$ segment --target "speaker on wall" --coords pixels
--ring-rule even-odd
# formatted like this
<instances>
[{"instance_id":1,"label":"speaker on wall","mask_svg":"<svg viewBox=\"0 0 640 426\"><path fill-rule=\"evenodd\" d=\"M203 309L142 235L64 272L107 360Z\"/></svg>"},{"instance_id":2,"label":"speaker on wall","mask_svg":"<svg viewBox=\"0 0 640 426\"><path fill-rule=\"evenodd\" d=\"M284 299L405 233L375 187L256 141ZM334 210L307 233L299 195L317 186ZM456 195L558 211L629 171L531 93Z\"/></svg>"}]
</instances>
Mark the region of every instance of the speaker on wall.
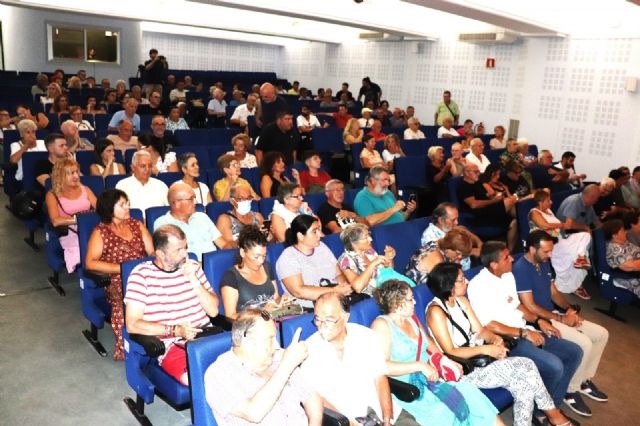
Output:
<instances>
[{"instance_id":1,"label":"speaker on wall","mask_svg":"<svg viewBox=\"0 0 640 426\"><path fill-rule=\"evenodd\" d=\"M636 92L637 88L637 78L635 77L627 77L625 83L625 91L632 92Z\"/></svg>"}]
</instances>

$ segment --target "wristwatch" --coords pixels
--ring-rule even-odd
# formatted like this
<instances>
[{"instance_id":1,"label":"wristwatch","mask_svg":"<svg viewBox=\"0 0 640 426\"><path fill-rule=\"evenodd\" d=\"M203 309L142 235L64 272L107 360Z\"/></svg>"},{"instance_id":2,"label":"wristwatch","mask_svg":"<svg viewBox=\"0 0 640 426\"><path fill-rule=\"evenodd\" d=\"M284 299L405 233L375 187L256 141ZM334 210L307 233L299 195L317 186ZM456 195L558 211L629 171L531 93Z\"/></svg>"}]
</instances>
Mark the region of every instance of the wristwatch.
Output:
<instances>
[{"instance_id":1,"label":"wristwatch","mask_svg":"<svg viewBox=\"0 0 640 426\"><path fill-rule=\"evenodd\" d=\"M383 426L389 424L387 425L393 426L394 424L394 423L393 419L383 419L383 423L382 421Z\"/></svg>"},{"instance_id":2,"label":"wristwatch","mask_svg":"<svg viewBox=\"0 0 640 426\"><path fill-rule=\"evenodd\" d=\"M520 338L525 339L526 339L528 334L528 330L525 328L521 328L520 331Z\"/></svg>"}]
</instances>

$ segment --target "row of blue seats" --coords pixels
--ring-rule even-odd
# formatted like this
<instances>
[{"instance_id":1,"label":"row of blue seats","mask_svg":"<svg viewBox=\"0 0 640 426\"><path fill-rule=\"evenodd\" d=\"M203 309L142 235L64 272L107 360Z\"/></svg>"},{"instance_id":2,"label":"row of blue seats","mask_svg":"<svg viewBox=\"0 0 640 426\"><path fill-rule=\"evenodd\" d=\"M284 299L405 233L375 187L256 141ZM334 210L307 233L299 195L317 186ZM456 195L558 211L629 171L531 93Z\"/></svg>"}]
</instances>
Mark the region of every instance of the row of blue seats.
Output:
<instances>
[{"instance_id":1,"label":"row of blue seats","mask_svg":"<svg viewBox=\"0 0 640 426\"><path fill-rule=\"evenodd\" d=\"M145 354L143 349L134 343L126 355L137 362L125 362L129 384L136 391L138 400L148 404L153 403L154 391L166 395L169 391L176 399L171 401L178 406L192 402L192 417L195 425L217 425L205 398L203 378L207 367L215 360L217 356L230 349L230 334L226 332L221 334L200 339L188 343L187 348L191 390L188 394L186 387L182 386L163 372L157 364ZM374 245L389 244L402 245L405 241L404 236L414 234L417 226L422 229L426 222L414 223L410 222L391 226L374 227ZM219 280L224 270L233 264L233 251L222 251L206 254L203 266L209 280L219 295ZM288 346L296 329L302 328L301 339L307 339L315 330L312 321L313 314L306 314L285 320L281 323L279 341L283 347ZM379 309L372 298L352 306L349 322L368 326L380 313ZM416 313L425 326L424 310L433 296L425 285L414 287L414 297L416 301ZM504 389L492 389L484 391L501 412L512 404L512 396ZM140 260L122 264L123 282L127 283L125 278ZM279 254L275 249L278 245L269 247L269 258L273 263ZM155 387L140 389L139 382L149 383L149 378ZM140 363L140 359L145 359L146 369L154 372L144 371L137 367ZM388 229L388 234L383 237L375 234L378 229ZM476 268L466 274L471 278L480 268Z\"/></svg>"}]
</instances>

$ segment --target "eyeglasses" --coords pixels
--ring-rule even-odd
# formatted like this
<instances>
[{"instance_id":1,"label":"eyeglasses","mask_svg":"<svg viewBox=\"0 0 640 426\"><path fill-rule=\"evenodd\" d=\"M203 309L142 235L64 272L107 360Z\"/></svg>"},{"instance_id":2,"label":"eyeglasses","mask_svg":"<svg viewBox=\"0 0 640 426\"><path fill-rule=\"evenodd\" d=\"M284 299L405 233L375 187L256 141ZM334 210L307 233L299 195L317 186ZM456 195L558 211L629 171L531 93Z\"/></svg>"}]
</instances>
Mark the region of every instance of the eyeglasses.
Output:
<instances>
[{"instance_id":1,"label":"eyeglasses","mask_svg":"<svg viewBox=\"0 0 640 426\"><path fill-rule=\"evenodd\" d=\"M260 317L265 321L270 321L273 319L272 318L271 314L267 311L263 309L259 311ZM242 336L247 337L248 332L253 328L256 322L254 321L244 332Z\"/></svg>"},{"instance_id":2,"label":"eyeglasses","mask_svg":"<svg viewBox=\"0 0 640 426\"><path fill-rule=\"evenodd\" d=\"M336 325L342 318L342 317L337 319L329 318L327 318L323 319L314 314L313 322L318 328L325 325L331 328L336 326Z\"/></svg>"},{"instance_id":3,"label":"eyeglasses","mask_svg":"<svg viewBox=\"0 0 640 426\"><path fill-rule=\"evenodd\" d=\"M287 198L296 198L300 200L303 200L303 195L291 195Z\"/></svg>"}]
</instances>

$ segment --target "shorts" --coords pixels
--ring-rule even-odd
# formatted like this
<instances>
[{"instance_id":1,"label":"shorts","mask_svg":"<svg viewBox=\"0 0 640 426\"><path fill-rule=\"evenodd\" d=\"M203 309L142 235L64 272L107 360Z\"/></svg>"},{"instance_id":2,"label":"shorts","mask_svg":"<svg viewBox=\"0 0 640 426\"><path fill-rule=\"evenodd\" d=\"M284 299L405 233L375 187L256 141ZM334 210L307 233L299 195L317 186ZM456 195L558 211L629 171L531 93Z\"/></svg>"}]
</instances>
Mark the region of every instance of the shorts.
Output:
<instances>
[{"instance_id":1,"label":"shorts","mask_svg":"<svg viewBox=\"0 0 640 426\"><path fill-rule=\"evenodd\" d=\"M161 366L164 371L179 382L182 383L182 377L187 371L187 365L186 350L183 343L177 343L170 346L162 361Z\"/></svg>"}]
</instances>

